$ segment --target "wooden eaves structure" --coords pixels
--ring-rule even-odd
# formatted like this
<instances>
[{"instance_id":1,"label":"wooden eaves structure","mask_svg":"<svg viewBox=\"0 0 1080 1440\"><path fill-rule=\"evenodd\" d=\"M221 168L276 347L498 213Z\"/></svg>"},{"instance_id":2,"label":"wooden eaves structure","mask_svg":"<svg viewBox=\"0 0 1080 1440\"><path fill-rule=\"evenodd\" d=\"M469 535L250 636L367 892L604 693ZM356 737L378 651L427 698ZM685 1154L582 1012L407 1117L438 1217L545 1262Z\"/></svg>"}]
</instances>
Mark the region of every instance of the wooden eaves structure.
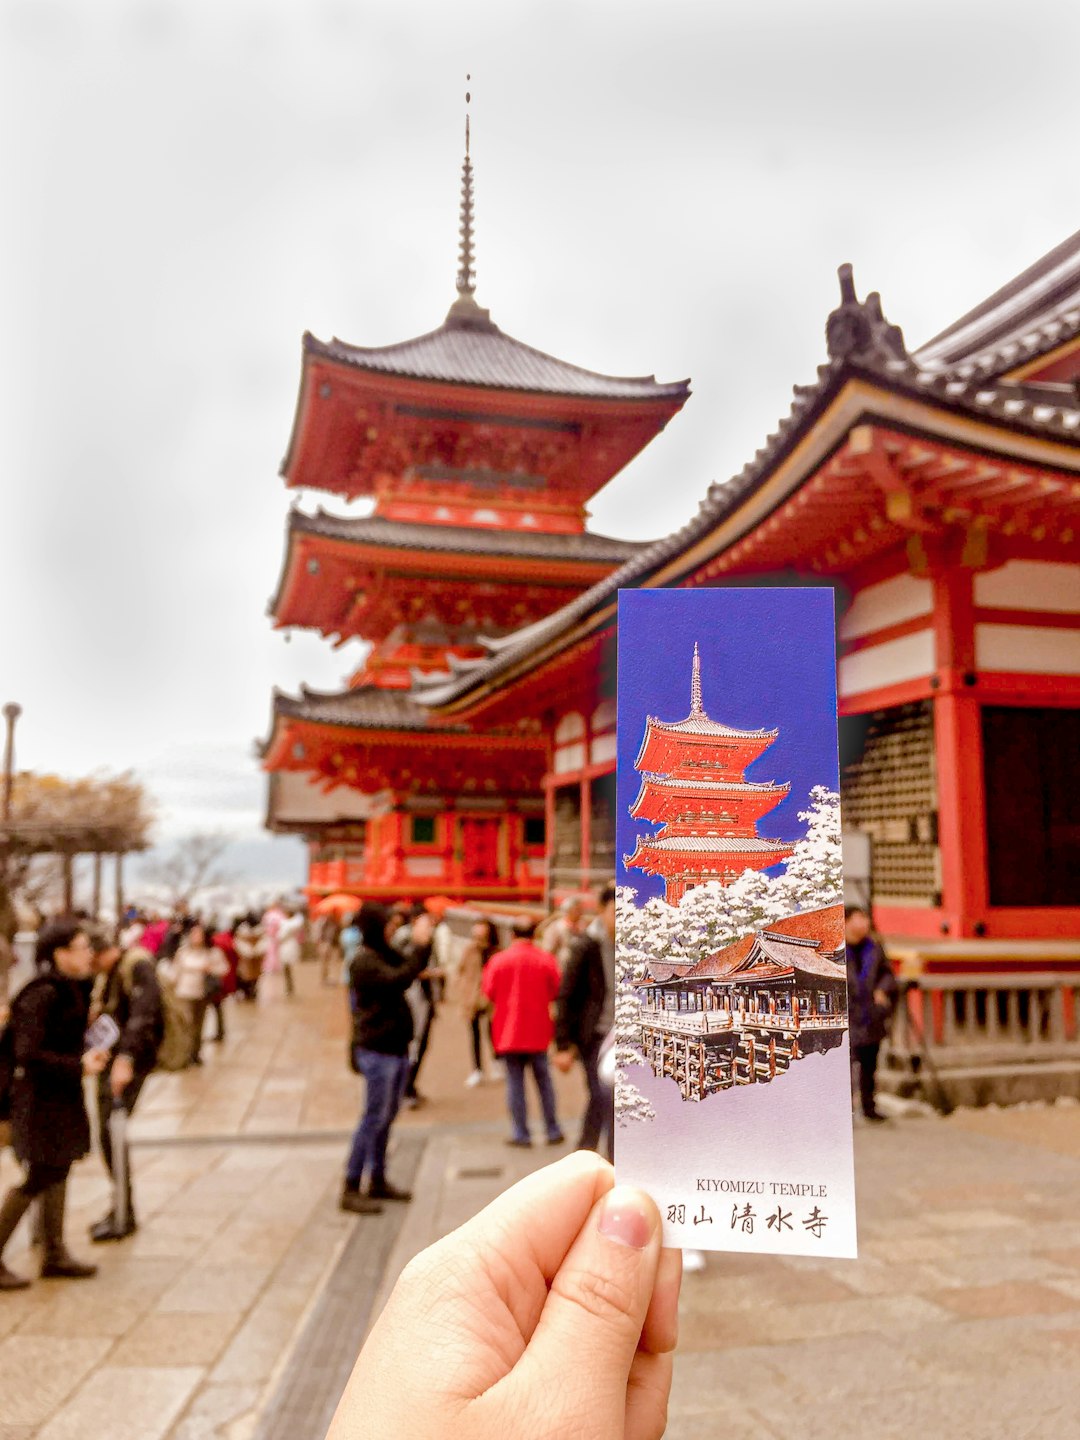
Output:
<instances>
[{"instance_id":1,"label":"wooden eaves structure","mask_svg":"<svg viewBox=\"0 0 1080 1440\"><path fill-rule=\"evenodd\" d=\"M616 601L619 588L787 583L831 585L837 596L845 822L873 839L876 923L891 936L1049 940L1080 936L1080 793L1070 781L1080 743L1080 234L1074 236L919 351L909 351L900 330L885 319L877 294L858 299L849 266L840 270L841 297L826 326L828 357L811 385L796 386L791 410L748 465L727 483L712 485L690 522L642 551L566 606L441 675L417 676L412 695L440 722L494 727L523 712L541 717L552 748L545 774L554 896L590 882L598 859L588 840L613 811L614 746L595 747L610 731Z\"/></svg>"}]
</instances>

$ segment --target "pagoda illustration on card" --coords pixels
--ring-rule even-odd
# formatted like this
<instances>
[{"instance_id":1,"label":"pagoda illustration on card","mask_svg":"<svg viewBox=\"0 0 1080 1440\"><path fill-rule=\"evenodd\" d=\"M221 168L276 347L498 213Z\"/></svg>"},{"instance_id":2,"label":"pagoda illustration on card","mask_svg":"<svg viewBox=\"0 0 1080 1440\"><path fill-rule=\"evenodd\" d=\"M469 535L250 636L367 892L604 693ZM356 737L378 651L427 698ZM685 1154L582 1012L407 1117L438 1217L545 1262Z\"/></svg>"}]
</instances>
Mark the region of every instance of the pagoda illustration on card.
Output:
<instances>
[{"instance_id":1,"label":"pagoda illustration on card","mask_svg":"<svg viewBox=\"0 0 1080 1440\"><path fill-rule=\"evenodd\" d=\"M777 730L740 730L710 719L702 704L700 648L694 644L690 714L682 721L669 724L649 715L635 767L643 776L641 789L629 813L635 818L663 824L654 836L638 836L634 854L625 858L625 864L664 878L666 899L676 905L691 886L713 880L728 884L746 869L765 870L788 858L794 847L784 841L761 838L757 832L758 821L787 797L789 785L745 782L745 770L777 739Z\"/></svg>"},{"instance_id":2,"label":"pagoda illustration on card","mask_svg":"<svg viewBox=\"0 0 1080 1440\"><path fill-rule=\"evenodd\" d=\"M674 1079L684 1100L698 1100L736 1086L772 1081L785 1073L795 1060L839 1047L848 1026L843 906L833 903L766 922L693 965L655 964L638 984L641 1054L657 1076ZM765 871L791 857L795 844L758 835L758 823L790 793L787 783L746 781L746 770L777 739L777 729L742 730L711 719L702 702L700 651L694 644L690 715L671 724L649 714L635 766L643 778L630 817L661 825L653 836L638 836L633 854L624 856L624 864L664 878L667 903L678 906L691 888L712 882L727 888L746 871Z\"/></svg>"}]
</instances>

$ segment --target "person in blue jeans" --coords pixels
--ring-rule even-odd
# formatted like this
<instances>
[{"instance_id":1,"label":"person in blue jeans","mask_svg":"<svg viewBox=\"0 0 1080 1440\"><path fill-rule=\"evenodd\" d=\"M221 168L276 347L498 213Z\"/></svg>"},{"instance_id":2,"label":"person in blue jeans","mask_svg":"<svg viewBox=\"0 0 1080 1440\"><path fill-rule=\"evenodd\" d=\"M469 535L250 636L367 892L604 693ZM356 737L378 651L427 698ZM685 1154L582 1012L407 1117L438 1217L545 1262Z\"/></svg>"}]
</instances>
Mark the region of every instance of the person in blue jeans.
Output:
<instances>
[{"instance_id":1,"label":"person in blue jeans","mask_svg":"<svg viewBox=\"0 0 1080 1440\"><path fill-rule=\"evenodd\" d=\"M361 937L349 967L349 991L353 1025L350 1054L352 1069L366 1078L365 1108L352 1139L340 1205L343 1210L359 1214L380 1214L383 1201L409 1201L412 1193L392 1186L386 1178L386 1154L390 1131L401 1103L410 1070L409 1049L413 1036L413 1018L404 993L424 970L430 950L430 916L420 916L413 925L414 936L402 954L389 944L388 927L392 922L384 907L366 901L355 920ZM368 1181L366 1193L360 1191L366 1174Z\"/></svg>"}]
</instances>

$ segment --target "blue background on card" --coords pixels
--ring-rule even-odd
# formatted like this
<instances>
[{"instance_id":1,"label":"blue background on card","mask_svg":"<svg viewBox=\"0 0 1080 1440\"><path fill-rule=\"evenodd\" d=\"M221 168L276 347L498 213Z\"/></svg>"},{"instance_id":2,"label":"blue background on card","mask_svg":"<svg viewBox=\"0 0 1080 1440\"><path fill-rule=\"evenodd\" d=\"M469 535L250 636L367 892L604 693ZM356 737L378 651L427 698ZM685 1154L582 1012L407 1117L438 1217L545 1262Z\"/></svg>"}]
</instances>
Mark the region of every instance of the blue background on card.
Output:
<instances>
[{"instance_id":1,"label":"blue background on card","mask_svg":"<svg viewBox=\"0 0 1080 1440\"><path fill-rule=\"evenodd\" d=\"M835 625L832 589L769 588L716 590L625 590L619 592L618 649L618 760L616 852L616 880L637 890L638 903L663 894L663 880L624 866L623 856L633 852L636 834L654 834L659 827L629 817L628 810L639 790L641 777L634 767L649 713L665 722L681 721L689 715L693 648L696 640L701 650L703 705L712 720L745 729L779 728L778 738L746 772L746 780L790 782L789 797L760 820L757 831L765 837L796 841L805 834L805 823L797 818L815 784L839 789L836 731Z\"/></svg>"}]
</instances>

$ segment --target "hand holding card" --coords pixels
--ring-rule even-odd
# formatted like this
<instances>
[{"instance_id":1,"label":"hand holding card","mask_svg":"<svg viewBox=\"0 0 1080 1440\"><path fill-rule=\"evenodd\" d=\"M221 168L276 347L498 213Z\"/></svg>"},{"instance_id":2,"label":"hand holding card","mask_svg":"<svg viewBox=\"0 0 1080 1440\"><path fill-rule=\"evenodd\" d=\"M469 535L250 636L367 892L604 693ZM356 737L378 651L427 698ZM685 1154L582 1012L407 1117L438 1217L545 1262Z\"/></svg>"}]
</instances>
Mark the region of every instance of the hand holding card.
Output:
<instances>
[{"instance_id":1,"label":"hand holding card","mask_svg":"<svg viewBox=\"0 0 1080 1440\"><path fill-rule=\"evenodd\" d=\"M650 1191L664 1215L665 1243L702 1248L845 1256L856 1252L832 598L829 590L620 591L617 868L616 1153L620 1179Z\"/></svg>"}]
</instances>

